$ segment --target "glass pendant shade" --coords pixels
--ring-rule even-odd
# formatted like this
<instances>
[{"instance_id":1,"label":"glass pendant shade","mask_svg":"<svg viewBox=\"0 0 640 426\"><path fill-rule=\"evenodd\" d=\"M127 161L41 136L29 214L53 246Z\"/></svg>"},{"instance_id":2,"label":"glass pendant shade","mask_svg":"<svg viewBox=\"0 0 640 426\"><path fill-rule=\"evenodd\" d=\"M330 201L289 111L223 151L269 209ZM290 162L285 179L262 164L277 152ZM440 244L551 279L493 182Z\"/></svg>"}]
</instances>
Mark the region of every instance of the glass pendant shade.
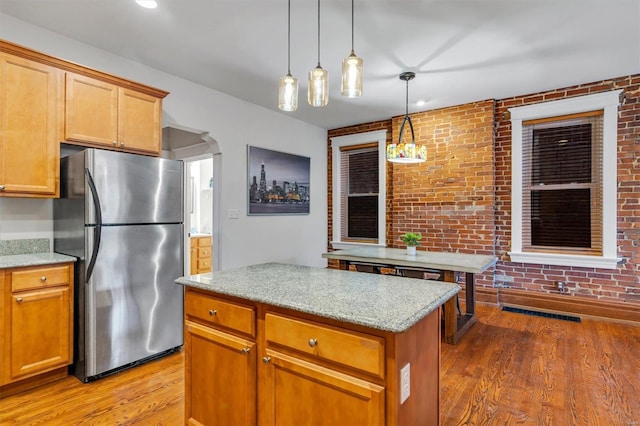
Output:
<instances>
[{"instance_id":1,"label":"glass pendant shade","mask_svg":"<svg viewBox=\"0 0 640 426\"><path fill-rule=\"evenodd\" d=\"M315 107L325 107L328 103L328 72L319 65L309 72L308 97L308 104Z\"/></svg>"},{"instance_id":2,"label":"glass pendant shade","mask_svg":"<svg viewBox=\"0 0 640 426\"><path fill-rule=\"evenodd\" d=\"M293 77L289 72L288 74L280 78L279 83L278 106L280 110L289 112L297 110L298 104L298 83L297 78Z\"/></svg>"},{"instance_id":3,"label":"glass pendant shade","mask_svg":"<svg viewBox=\"0 0 640 426\"><path fill-rule=\"evenodd\" d=\"M354 51L352 50L350 55L342 61L342 74L341 95L351 98L362 96L363 78L363 60L355 55Z\"/></svg>"}]
</instances>

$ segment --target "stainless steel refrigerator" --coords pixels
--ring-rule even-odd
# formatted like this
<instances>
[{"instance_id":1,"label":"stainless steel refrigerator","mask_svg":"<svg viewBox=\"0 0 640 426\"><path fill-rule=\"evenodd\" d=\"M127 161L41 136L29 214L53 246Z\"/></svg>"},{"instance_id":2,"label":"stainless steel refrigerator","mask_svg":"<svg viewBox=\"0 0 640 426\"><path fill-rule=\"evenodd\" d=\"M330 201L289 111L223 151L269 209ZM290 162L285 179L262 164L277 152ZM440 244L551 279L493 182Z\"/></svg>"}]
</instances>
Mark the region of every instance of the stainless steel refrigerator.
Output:
<instances>
[{"instance_id":1,"label":"stainless steel refrigerator","mask_svg":"<svg viewBox=\"0 0 640 426\"><path fill-rule=\"evenodd\" d=\"M183 275L183 163L179 161L94 149L87 149L61 159L60 199L54 200L54 252L76 256L75 289L74 363L71 370L79 379L86 382L177 350L183 343L183 288L173 281Z\"/></svg>"}]
</instances>

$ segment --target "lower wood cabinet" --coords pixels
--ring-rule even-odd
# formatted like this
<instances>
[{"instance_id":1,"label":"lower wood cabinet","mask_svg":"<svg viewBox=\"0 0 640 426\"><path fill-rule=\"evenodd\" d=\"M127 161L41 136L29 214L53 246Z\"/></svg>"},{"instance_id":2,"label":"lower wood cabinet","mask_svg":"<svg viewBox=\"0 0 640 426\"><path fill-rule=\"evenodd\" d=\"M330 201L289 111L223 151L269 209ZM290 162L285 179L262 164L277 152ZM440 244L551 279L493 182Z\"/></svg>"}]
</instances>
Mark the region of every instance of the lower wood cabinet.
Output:
<instances>
[{"instance_id":1,"label":"lower wood cabinet","mask_svg":"<svg viewBox=\"0 0 640 426\"><path fill-rule=\"evenodd\" d=\"M212 271L212 237L209 236L205 237L190 237L190 272L192 275L206 273Z\"/></svg>"},{"instance_id":2,"label":"lower wood cabinet","mask_svg":"<svg viewBox=\"0 0 640 426\"><path fill-rule=\"evenodd\" d=\"M185 329L185 369L187 373L185 377L186 393L192 396L185 401L186 424L193 425L249 425L256 424L256 343L239 337L191 322L187 321Z\"/></svg>"},{"instance_id":3,"label":"lower wood cabinet","mask_svg":"<svg viewBox=\"0 0 640 426\"><path fill-rule=\"evenodd\" d=\"M272 306L187 287L185 294L185 423L191 425L249 425L272 426L309 425L320 426L439 425L440 311L436 310L405 332L397 334L330 320ZM401 372L403 368L408 371L410 396L401 400Z\"/></svg>"},{"instance_id":4,"label":"lower wood cabinet","mask_svg":"<svg viewBox=\"0 0 640 426\"><path fill-rule=\"evenodd\" d=\"M73 264L61 264L0 270L2 294L0 326L2 330L1 348L2 358L2 373L0 379L2 397L10 394L12 389L23 390L31 385L40 384L39 378L44 382L66 376L66 367L72 362L73 352ZM53 373L42 377L46 373Z\"/></svg>"},{"instance_id":5,"label":"lower wood cabinet","mask_svg":"<svg viewBox=\"0 0 640 426\"><path fill-rule=\"evenodd\" d=\"M265 380L262 388L264 405L261 411L262 425L300 425L304 424L323 425L356 425L381 426L385 424L385 387L304 360L268 349L263 359Z\"/></svg>"}]
</instances>

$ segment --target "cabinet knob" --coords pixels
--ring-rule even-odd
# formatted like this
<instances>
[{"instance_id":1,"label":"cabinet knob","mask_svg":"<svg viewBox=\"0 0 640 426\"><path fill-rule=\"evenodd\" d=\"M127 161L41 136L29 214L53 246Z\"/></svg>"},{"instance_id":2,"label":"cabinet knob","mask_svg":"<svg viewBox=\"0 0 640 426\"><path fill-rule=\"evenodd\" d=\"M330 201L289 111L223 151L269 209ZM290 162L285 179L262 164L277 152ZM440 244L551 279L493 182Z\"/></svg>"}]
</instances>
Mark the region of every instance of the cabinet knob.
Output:
<instances>
[{"instance_id":1,"label":"cabinet knob","mask_svg":"<svg viewBox=\"0 0 640 426\"><path fill-rule=\"evenodd\" d=\"M118 144L118 142L114 140L113 143L114 146L117 146Z\"/></svg>"},{"instance_id":2,"label":"cabinet knob","mask_svg":"<svg viewBox=\"0 0 640 426\"><path fill-rule=\"evenodd\" d=\"M250 347L245 347L240 351L244 354L248 354L250 351Z\"/></svg>"},{"instance_id":3,"label":"cabinet knob","mask_svg":"<svg viewBox=\"0 0 640 426\"><path fill-rule=\"evenodd\" d=\"M120 146L123 147L125 146L125 143L124 142L120 142Z\"/></svg>"},{"instance_id":4,"label":"cabinet knob","mask_svg":"<svg viewBox=\"0 0 640 426\"><path fill-rule=\"evenodd\" d=\"M210 310L209 311L209 315L211 316L213 316L217 315L217 310L213 309L212 309Z\"/></svg>"},{"instance_id":5,"label":"cabinet knob","mask_svg":"<svg viewBox=\"0 0 640 426\"><path fill-rule=\"evenodd\" d=\"M47 277L45 276L43 276L39 279L43 282L45 282L47 279Z\"/></svg>"},{"instance_id":6,"label":"cabinet knob","mask_svg":"<svg viewBox=\"0 0 640 426\"><path fill-rule=\"evenodd\" d=\"M16 302L21 303L23 300L23 298L21 297L17 297L16 300Z\"/></svg>"},{"instance_id":7,"label":"cabinet knob","mask_svg":"<svg viewBox=\"0 0 640 426\"><path fill-rule=\"evenodd\" d=\"M318 343L317 339L312 338L310 339L309 339L308 343L310 347L314 347L317 346Z\"/></svg>"},{"instance_id":8,"label":"cabinet knob","mask_svg":"<svg viewBox=\"0 0 640 426\"><path fill-rule=\"evenodd\" d=\"M266 356L262 358L263 363L265 364L269 364L271 360L271 357L267 356Z\"/></svg>"},{"instance_id":9,"label":"cabinet knob","mask_svg":"<svg viewBox=\"0 0 640 426\"><path fill-rule=\"evenodd\" d=\"M5 185L0 185L0 190L5 190Z\"/></svg>"}]
</instances>

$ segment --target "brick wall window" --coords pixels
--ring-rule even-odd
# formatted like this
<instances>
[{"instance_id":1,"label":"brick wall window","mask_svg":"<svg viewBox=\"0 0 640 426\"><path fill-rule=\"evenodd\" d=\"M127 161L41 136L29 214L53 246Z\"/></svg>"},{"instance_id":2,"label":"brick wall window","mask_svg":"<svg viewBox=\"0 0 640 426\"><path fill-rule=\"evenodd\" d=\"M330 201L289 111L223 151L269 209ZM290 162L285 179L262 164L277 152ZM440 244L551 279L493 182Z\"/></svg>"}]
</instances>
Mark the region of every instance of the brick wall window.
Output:
<instances>
[{"instance_id":1,"label":"brick wall window","mask_svg":"<svg viewBox=\"0 0 640 426\"><path fill-rule=\"evenodd\" d=\"M509 109L512 122L512 189L512 233L511 260L525 263L612 268L617 266L616 243L616 170L617 112L620 91L614 91Z\"/></svg>"},{"instance_id":2,"label":"brick wall window","mask_svg":"<svg viewBox=\"0 0 640 426\"><path fill-rule=\"evenodd\" d=\"M333 162L332 166L333 204L333 224L332 248L345 248L350 246L366 244L371 245L384 245L386 224L385 211L386 166L385 161L386 131L376 131L331 138Z\"/></svg>"}]
</instances>

